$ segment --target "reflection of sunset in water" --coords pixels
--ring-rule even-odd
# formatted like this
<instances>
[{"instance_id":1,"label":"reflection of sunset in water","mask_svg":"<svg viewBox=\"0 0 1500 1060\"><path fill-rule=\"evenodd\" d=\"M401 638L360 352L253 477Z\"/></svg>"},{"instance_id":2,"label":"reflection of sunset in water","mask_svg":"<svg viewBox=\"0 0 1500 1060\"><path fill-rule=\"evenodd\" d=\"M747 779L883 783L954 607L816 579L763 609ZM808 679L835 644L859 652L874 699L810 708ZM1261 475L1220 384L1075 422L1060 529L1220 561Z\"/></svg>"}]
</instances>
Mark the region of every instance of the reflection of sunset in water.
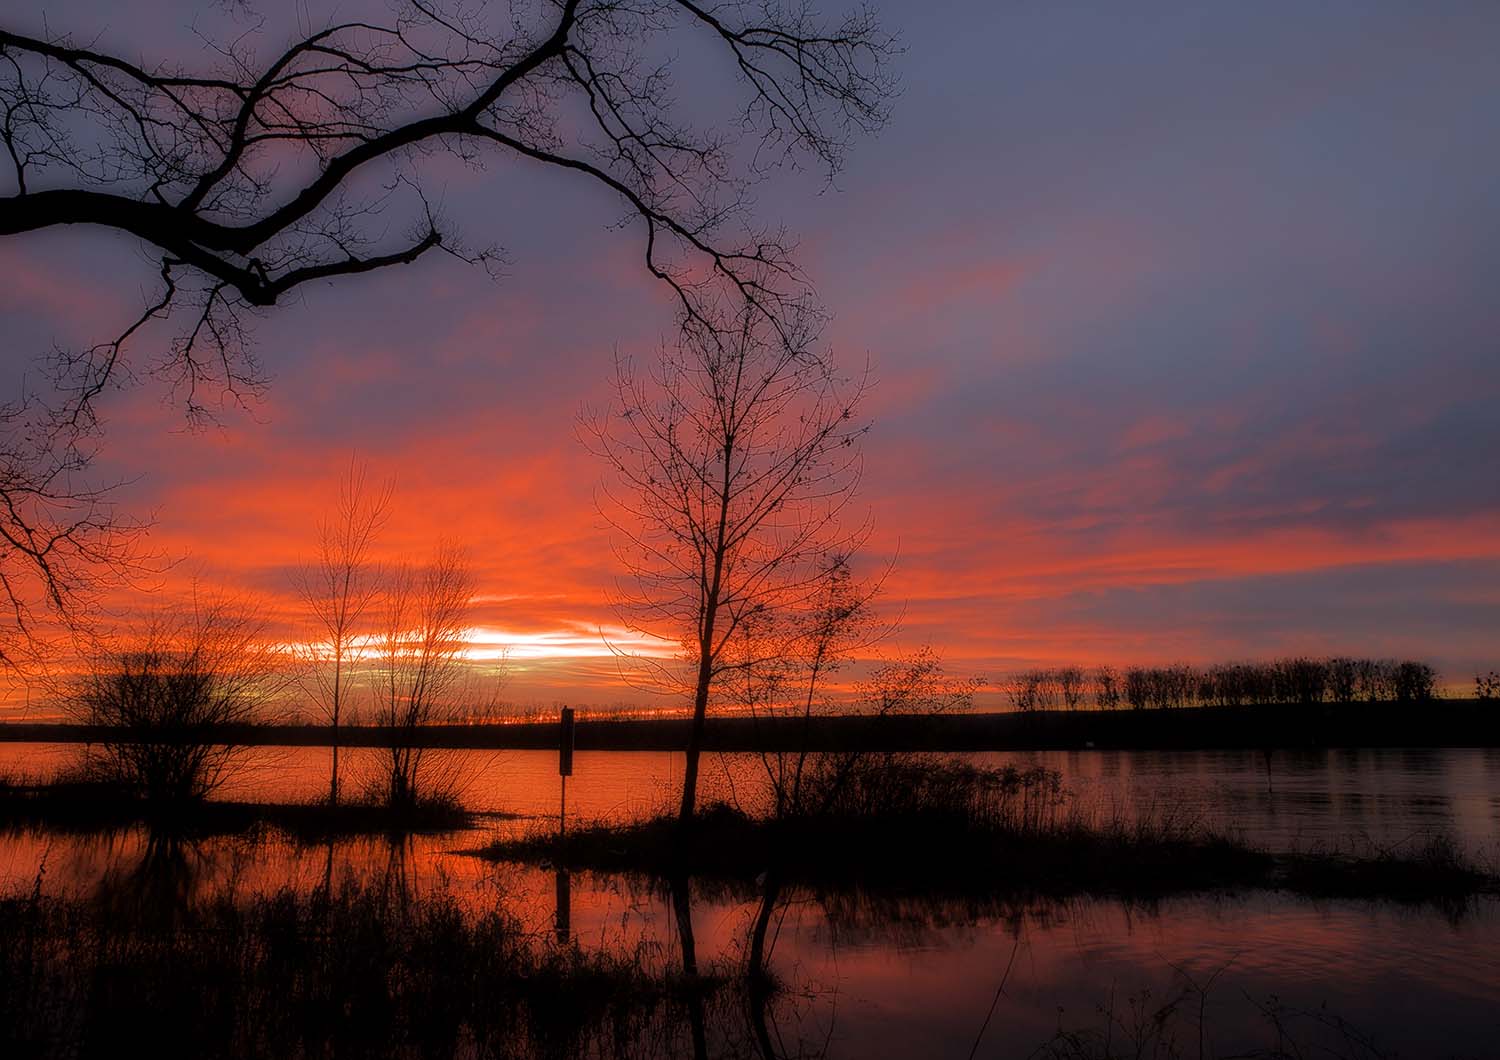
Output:
<instances>
[{"instance_id":1,"label":"reflection of sunset in water","mask_svg":"<svg viewBox=\"0 0 1500 1060\"><path fill-rule=\"evenodd\" d=\"M1350 900L1317 902L1269 892L1167 898L1144 905L1105 899L954 899L823 894L793 890L783 899L771 961L790 986L767 1010L785 1040L829 1044L829 1057L963 1055L992 1002L997 1007L986 1056L1025 1057L1059 1027L1092 1027L1112 988L1117 1003L1148 989L1159 1001L1218 972L1205 1009L1217 1043L1261 1041L1271 996L1289 1009L1333 1012L1389 1048L1420 1053L1434 1019L1455 1047L1485 1048L1500 998L1500 912L1490 898L1459 913ZM213 838L183 843L169 859L154 854L141 828L103 838L12 832L0 870L7 884L25 886L41 871L51 887L127 894L149 877L155 893L179 894L182 901L317 887L328 880L358 879L414 896L446 890L475 912L498 904L542 940L557 934L560 912L572 945L621 953L647 952L671 966L677 942L677 917L666 885L488 861L466 854L496 836L556 826L558 784L555 753L459 751L465 801L483 814L476 829L451 834L299 843L277 838ZM1262 756L1244 752L1079 752L1022 756L1062 770L1066 788L1104 813L1156 812L1166 803L1275 848L1337 846L1356 835L1378 844L1399 844L1425 834L1449 834L1483 857L1493 858L1500 817L1495 781L1500 765L1494 751L1367 751L1272 755L1269 785ZM668 753L579 751L569 791L571 821L638 819L669 805L681 758ZM697 960L740 962L759 901L753 887L694 884L689 887ZM300 801L318 795L327 779L325 748L254 749L225 797ZM706 779L715 798L753 793L756 755L714 755ZM21 773L55 767L68 759L67 747L0 745L0 768ZM349 783L368 765L358 749L349 755ZM997 983L1012 964L1002 997L995 1002Z\"/></svg>"},{"instance_id":2,"label":"reflection of sunset in water","mask_svg":"<svg viewBox=\"0 0 1500 1060\"><path fill-rule=\"evenodd\" d=\"M1181 986L1183 974L1205 981L1220 971L1207 1006L1214 1042L1265 1041L1264 1020L1256 1006L1275 996L1288 1007L1331 1012L1403 1055L1423 1055L1435 1020L1446 1044L1483 1051L1492 1039L1495 1007L1500 1005L1500 914L1491 902L1454 921L1442 913L1350 901L1317 903L1275 894L1174 898L1138 907L1100 899L954 902L916 897L894 901L841 899L790 892L770 960L789 987L770 1007L782 1037L812 1047L828 1039L830 1058L965 1055L1007 966L1013 962L984 1056L1026 1058L1059 1027L1093 1027L1100 1004L1146 990L1162 1002ZM157 884L183 887L199 901L214 894L315 888L331 873L416 897L442 889L476 912L498 904L542 941L555 935L560 890L554 870L491 863L453 852L476 841L465 835L341 841L331 847L216 839L193 844L176 862L186 878ZM669 968L676 957L677 933L671 896L655 886L573 872L565 891L571 945L622 953L646 952ZM145 836L133 833L108 841L10 836L7 876L23 878L45 859L49 882L71 878L77 887L119 886L145 855ZM694 884L692 910L697 959L706 969L721 959L738 967L759 898Z\"/></svg>"}]
</instances>

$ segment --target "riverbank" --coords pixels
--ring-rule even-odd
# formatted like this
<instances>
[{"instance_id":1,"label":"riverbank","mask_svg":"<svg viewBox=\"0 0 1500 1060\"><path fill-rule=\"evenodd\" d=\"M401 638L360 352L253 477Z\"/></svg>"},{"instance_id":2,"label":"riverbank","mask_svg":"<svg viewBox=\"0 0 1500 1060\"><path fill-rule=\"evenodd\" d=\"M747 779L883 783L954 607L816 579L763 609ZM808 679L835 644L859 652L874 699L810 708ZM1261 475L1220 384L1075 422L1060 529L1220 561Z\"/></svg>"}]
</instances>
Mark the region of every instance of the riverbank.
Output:
<instances>
[{"instance_id":1,"label":"riverbank","mask_svg":"<svg viewBox=\"0 0 1500 1060\"><path fill-rule=\"evenodd\" d=\"M1049 711L882 717L840 715L801 719L709 718L705 728L705 748L710 751L819 750L1007 751L1012 750L1258 750L1348 748L1500 747L1500 703L1471 699L1415 703L1321 703L1135 710ZM584 751L677 751L686 746L690 722L685 718L619 719L584 717L576 723L575 747ZM417 746L485 750L544 750L557 748L558 724L554 721L425 726L416 733ZM220 731L218 741L247 746L329 746L333 730L323 725L284 724L230 727ZM55 743L97 743L105 732L86 726L46 723L0 723L0 741ZM345 747L390 746L391 732L376 726L344 726L338 735Z\"/></svg>"}]
</instances>

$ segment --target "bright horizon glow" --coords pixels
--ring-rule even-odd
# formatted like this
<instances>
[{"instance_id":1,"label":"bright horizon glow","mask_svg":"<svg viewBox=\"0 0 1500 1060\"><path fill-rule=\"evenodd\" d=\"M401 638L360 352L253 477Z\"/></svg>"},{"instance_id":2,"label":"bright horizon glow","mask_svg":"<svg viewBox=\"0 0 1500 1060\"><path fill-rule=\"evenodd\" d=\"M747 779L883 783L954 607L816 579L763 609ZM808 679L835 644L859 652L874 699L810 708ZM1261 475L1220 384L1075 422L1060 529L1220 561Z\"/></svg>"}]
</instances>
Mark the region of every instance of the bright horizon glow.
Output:
<instances>
[{"instance_id":1,"label":"bright horizon glow","mask_svg":"<svg viewBox=\"0 0 1500 1060\"><path fill-rule=\"evenodd\" d=\"M678 655L676 647L667 639L651 637L617 626L585 630L580 623L569 628L538 632L521 632L500 627L472 626L464 629L462 659L472 662L495 662L630 657L669 659ZM324 640L278 641L273 642L278 649L294 654L315 652L323 658L332 650L330 642ZM353 638L352 643L366 664L377 654L383 638L375 633Z\"/></svg>"},{"instance_id":2,"label":"bright horizon glow","mask_svg":"<svg viewBox=\"0 0 1500 1060\"><path fill-rule=\"evenodd\" d=\"M579 623L568 628L539 632L523 632L497 627L475 626L466 631L466 657L478 661L522 661L602 658L620 655L665 659L676 657L678 650L671 642L660 638L648 637L621 627L587 628Z\"/></svg>"}]
</instances>

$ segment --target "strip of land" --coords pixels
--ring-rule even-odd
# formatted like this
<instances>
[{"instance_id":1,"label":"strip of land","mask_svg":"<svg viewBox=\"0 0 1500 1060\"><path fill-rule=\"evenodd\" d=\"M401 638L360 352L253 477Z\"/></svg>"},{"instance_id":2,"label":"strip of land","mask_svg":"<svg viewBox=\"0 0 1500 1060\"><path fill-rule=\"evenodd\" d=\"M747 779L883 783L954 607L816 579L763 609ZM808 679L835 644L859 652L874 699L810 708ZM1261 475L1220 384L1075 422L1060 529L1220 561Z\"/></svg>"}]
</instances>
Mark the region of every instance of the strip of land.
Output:
<instances>
[{"instance_id":1,"label":"strip of land","mask_svg":"<svg viewBox=\"0 0 1500 1060\"><path fill-rule=\"evenodd\" d=\"M1022 826L973 806L938 805L905 812L864 815L829 814L787 821L753 817L721 805L710 809L685 829L671 816L633 823L586 826L565 833L544 829L468 852L481 858L667 881L690 878L750 888L767 878L824 893L855 891L933 896L1029 895L1054 897L1088 894L1140 899L1223 890L1278 890L1313 898L1381 899L1407 903L1463 903L1500 892L1500 878L1468 860L1450 843L1436 839L1407 851L1352 854L1327 851L1271 852L1198 827L1180 827L1155 821L1097 823L1064 814Z\"/></svg>"},{"instance_id":2,"label":"strip of land","mask_svg":"<svg viewBox=\"0 0 1500 1060\"><path fill-rule=\"evenodd\" d=\"M706 724L705 747L714 751L811 750L864 750L973 751L1119 749L1149 750L1500 747L1500 702L1457 699L1415 702L1283 704L1169 709L971 713L934 716L821 716L807 720L712 716ZM430 725L398 736L379 726L343 726L337 742L351 747L414 746L457 749L551 750L559 745L556 721ZM583 718L576 725L575 747L584 751L676 751L686 746L690 723L686 718L621 719ZM334 733L328 726L297 724L229 726L215 733L215 742L260 746L329 746ZM121 736L90 726L42 723L0 723L0 741L86 743Z\"/></svg>"},{"instance_id":3,"label":"strip of land","mask_svg":"<svg viewBox=\"0 0 1500 1060\"><path fill-rule=\"evenodd\" d=\"M263 827L273 828L297 840L318 840L370 835L458 832L475 826L481 818L493 819L512 815L468 810L453 799L433 798L398 807L359 797L333 805L321 801L293 803L205 800L155 804L118 785L72 779L20 784L0 776L0 832L16 828L38 828L61 834L98 834L139 825L178 836L202 837L251 833Z\"/></svg>"}]
</instances>

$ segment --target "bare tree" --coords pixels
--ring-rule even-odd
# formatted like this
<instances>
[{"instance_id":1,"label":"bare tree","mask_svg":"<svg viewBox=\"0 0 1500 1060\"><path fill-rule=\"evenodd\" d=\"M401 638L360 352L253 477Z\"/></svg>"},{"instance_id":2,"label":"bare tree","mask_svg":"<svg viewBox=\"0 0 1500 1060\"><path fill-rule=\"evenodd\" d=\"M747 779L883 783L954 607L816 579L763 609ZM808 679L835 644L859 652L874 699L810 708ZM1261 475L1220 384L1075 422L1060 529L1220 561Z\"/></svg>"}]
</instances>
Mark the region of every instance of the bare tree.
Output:
<instances>
[{"instance_id":1,"label":"bare tree","mask_svg":"<svg viewBox=\"0 0 1500 1060\"><path fill-rule=\"evenodd\" d=\"M858 712L873 720L897 716L930 716L967 711L984 683L980 677L955 678L946 671L939 653L928 645L882 663L855 690ZM848 748L817 753L804 778L800 812L818 814L839 813L857 816L872 814L871 801L892 796L881 791L918 777L923 763L931 758L918 752Z\"/></svg>"},{"instance_id":2,"label":"bare tree","mask_svg":"<svg viewBox=\"0 0 1500 1060\"><path fill-rule=\"evenodd\" d=\"M690 697L692 715L680 812L685 823L694 813L705 717L720 676L748 662L735 643L758 618L805 603L818 589L827 557L848 554L860 531L850 532L840 519L860 475L859 441L867 428L855 415L865 383L841 380L829 355L814 351L805 320L789 344L747 309L726 342L691 328L642 376L629 359L617 360L616 405L606 414L585 420L590 445L607 463L616 482L605 487L604 511L617 531L616 550L631 574L617 601L622 622L635 631L678 639L685 667L654 667L655 678Z\"/></svg>"},{"instance_id":3,"label":"bare tree","mask_svg":"<svg viewBox=\"0 0 1500 1060\"><path fill-rule=\"evenodd\" d=\"M120 515L112 501L111 490L90 484L84 475L92 452L78 440L59 439L35 400L24 398L0 407L0 671L27 672L57 646L58 639L86 642L100 591L129 583L135 575L149 574L154 562L139 549L145 524Z\"/></svg>"},{"instance_id":4,"label":"bare tree","mask_svg":"<svg viewBox=\"0 0 1500 1060\"><path fill-rule=\"evenodd\" d=\"M133 376L134 346L151 345L146 365L184 405L191 421L211 416L215 400L244 400L265 385L250 342L256 315L314 284L417 262L436 250L489 267L502 258L498 248L471 244L423 188L432 155L449 155L478 170L494 159L541 167L613 198L639 236L646 270L673 291L683 317L705 332L718 330L723 299L750 307L778 329L812 305L789 235L754 219L752 187L775 167L813 165L833 179L854 136L882 126L892 91L893 42L867 10L827 19L804 3L673 0L526 0L477 6L458 0L393 0L391 6L287 33L265 22L227 26L223 40L196 26L204 45L191 59L139 59L102 47L92 31L76 37L6 16L0 39L0 237L78 225L127 234L150 253L157 284L112 339L56 354L46 430L0 443L0 576L12 613L0 652L9 661L39 618L70 623L101 562L108 568L132 527L115 519L104 495L78 483L99 425L96 398ZM710 97L675 83L672 69L712 69L712 65L671 60L698 51L734 76L740 89L729 114L696 128L679 99Z\"/></svg>"},{"instance_id":5,"label":"bare tree","mask_svg":"<svg viewBox=\"0 0 1500 1060\"><path fill-rule=\"evenodd\" d=\"M441 718L462 678L465 641L473 591L472 577L461 549L444 543L428 564L418 570L406 564L392 573L384 594L385 605L377 663L379 690L378 720L389 734L384 775L384 796L391 807L412 808L431 792L433 786L426 749L421 746L420 728Z\"/></svg>"},{"instance_id":6,"label":"bare tree","mask_svg":"<svg viewBox=\"0 0 1500 1060\"><path fill-rule=\"evenodd\" d=\"M330 805L339 804L339 729L351 688L352 673L364 657L369 639L363 624L378 591L370 556L373 540L386 519L393 486L388 481L373 489L368 485L368 467L351 459L332 514L318 523L318 546L316 556L296 573L296 586L321 638L309 647L307 684L317 706L331 726L332 755L329 794Z\"/></svg>"},{"instance_id":7,"label":"bare tree","mask_svg":"<svg viewBox=\"0 0 1500 1060\"><path fill-rule=\"evenodd\" d=\"M812 720L816 715L834 712L838 705L828 685L857 652L873 645L891 631L873 615L872 603L881 585L857 582L845 556L829 557L820 583L803 608L766 613L749 619L736 645L742 664L731 669L731 693L757 722L766 722L766 746L759 754L772 800L772 812L778 819L806 812L804 781L809 771Z\"/></svg>"},{"instance_id":8,"label":"bare tree","mask_svg":"<svg viewBox=\"0 0 1500 1060\"><path fill-rule=\"evenodd\" d=\"M1064 706L1069 710L1076 710L1080 708L1085 698L1085 674L1081 668L1072 666L1058 668L1054 674Z\"/></svg>"},{"instance_id":9,"label":"bare tree","mask_svg":"<svg viewBox=\"0 0 1500 1060\"><path fill-rule=\"evenodd\" d=\"M75 721L101 729L101 739L84 753L90 774L121 785L156 806L178 806L202 800L222 784L237 750L235 727L255 720L262 705L278 691L283 670L279 656L261 637L261 628L244 605L225 599L195 599L185 613L158 616L141 632L107 653L80 680L69 707Z\"/></svg>"},{"instance_id":10,"label":"bare tree","mask_svg":"<svg viewBox=\"0 0 1500 1060\"><path fill-rule=\"evenodd\" d=\"M259 25L221 42L204 34L206 62L136 61L67 35L0 30L0 137L9 166L7 194L0 196L0 236L84 223L130 234L153 250L161 282L137 319L116 339L77 354L68 366L78 413L114 378L129 340L153 320L180 308L192 311L164 366L193 409L203 387L254 388L261 376L243 346L249 317L308 284L410 263L437 249L487 263L495 251L471 251L422 190L423 159L446 152L479 169L497 156L570 174L615 196L642 233L645 267L674 289L686 314L701 318L704 288L727 288L772 316L805 293L784 234L752 224L750 186L776 165L815 163L830 177L840 169L851 137L882 125L893 86L889 65L894 46L867 10L825 19L808 4L679 0L553 0L480 6L442 0L397 0L390 9L323 25L290 39ZM702 51L736 75L741 90L732 117L698 130L683 113L670 55L678 50Z\"/></svg>"},{"instance_id":11,"label":"bare tree","mask_svg":"<svg viewBox=\"0 0 1500 1060\"><path fill-rule=\"evenodd\" d=\"M1117 709L1121 700L1121 694L1119 674L1114 667L1107 665L1100 665L1093 674L1095 701L1098 708L1104 710Z\"/></svg>"}]
</instances>

